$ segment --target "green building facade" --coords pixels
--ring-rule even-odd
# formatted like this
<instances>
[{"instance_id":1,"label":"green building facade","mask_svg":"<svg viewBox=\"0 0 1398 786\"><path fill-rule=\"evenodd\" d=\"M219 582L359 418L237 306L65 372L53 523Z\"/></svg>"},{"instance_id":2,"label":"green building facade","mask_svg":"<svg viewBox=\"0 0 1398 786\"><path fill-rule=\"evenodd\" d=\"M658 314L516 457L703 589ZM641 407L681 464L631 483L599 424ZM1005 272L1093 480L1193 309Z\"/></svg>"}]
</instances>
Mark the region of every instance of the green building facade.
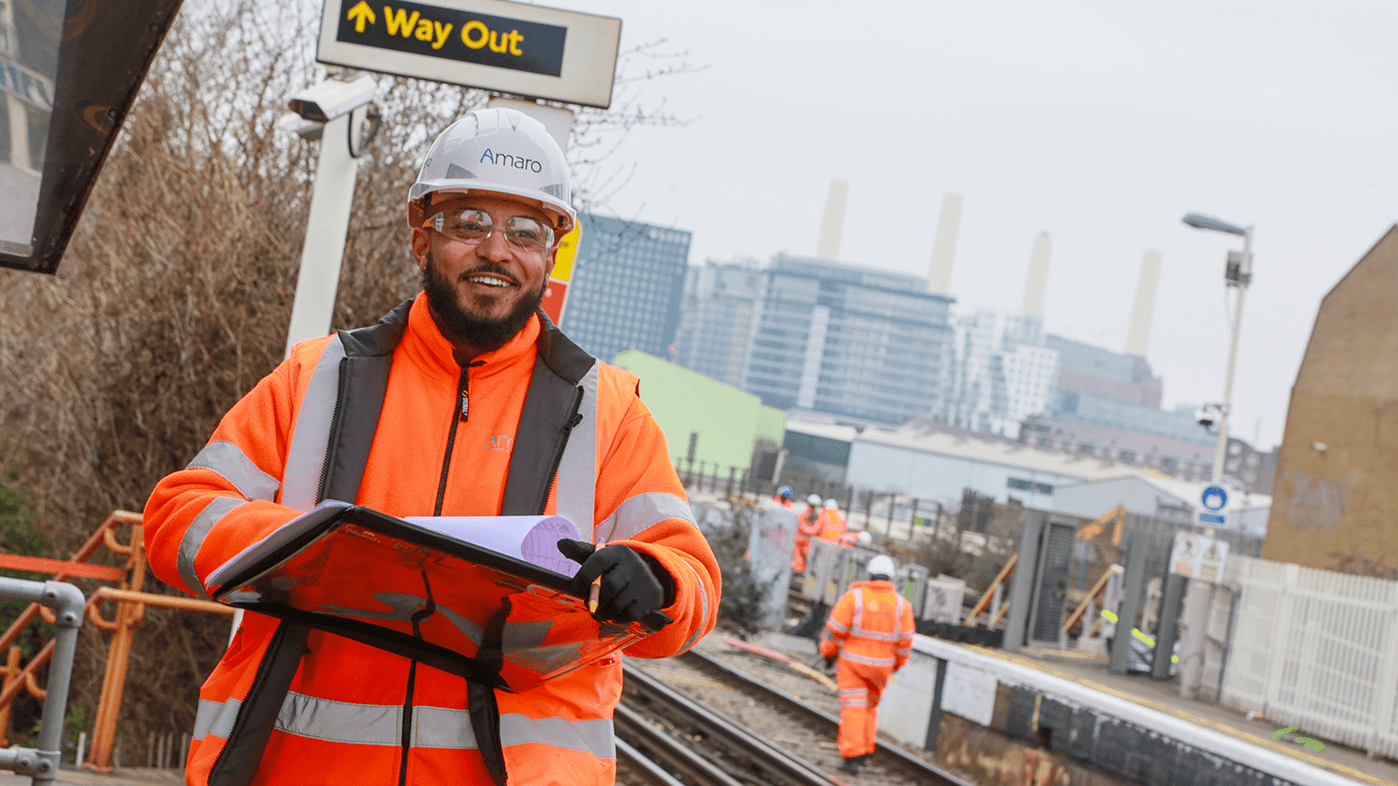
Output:
<instances>
[{"instance_id":1,"label":"green building facade","mask_svg":"<svg viewBox=\"0 0 1398 786\"><path fill-rule=\"evenodd\" d=\"M637 350L623 350L616 354L614 364L640 377L641 398L654 416L664 432L672 462L681 469L689 466L691 441L693 445L692 459L696 467L702 462L711 470L716 465L723 473L732 466L740 473L749 467L758 440L769 440L777 446L781 445L785 429L786 412L763 406L756 396Z\"/></svg>"}]
</instances>

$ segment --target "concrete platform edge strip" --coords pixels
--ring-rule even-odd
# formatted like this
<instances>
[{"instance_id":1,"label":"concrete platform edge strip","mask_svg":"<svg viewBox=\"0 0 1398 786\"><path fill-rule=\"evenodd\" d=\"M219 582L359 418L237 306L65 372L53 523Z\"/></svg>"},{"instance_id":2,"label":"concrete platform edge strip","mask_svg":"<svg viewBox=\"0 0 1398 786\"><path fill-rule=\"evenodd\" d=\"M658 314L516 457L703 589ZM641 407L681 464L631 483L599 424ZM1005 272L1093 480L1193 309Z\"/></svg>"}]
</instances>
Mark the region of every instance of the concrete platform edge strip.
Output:
<instances>
[{"instance_id":1,"label":"concrete platform edge strip","mask_svg":"<svg viewBox=\"0 0 1398 786\"><path fill-rule=\"evenodd\" d=\"M1276 777L1307 786L1354 786L1357 780L1238 738L1219 734L1216 730L1189 723L1175 716L1079 683L966 646L917 634L914 645L916 651L990 673L1003 682L1037 690L1073 705L1097 709L1119 719L1159 733L1191 746ZM1384 783L1371 776L1360 774L1361 782Z\"/></svg>"}]
</instances>

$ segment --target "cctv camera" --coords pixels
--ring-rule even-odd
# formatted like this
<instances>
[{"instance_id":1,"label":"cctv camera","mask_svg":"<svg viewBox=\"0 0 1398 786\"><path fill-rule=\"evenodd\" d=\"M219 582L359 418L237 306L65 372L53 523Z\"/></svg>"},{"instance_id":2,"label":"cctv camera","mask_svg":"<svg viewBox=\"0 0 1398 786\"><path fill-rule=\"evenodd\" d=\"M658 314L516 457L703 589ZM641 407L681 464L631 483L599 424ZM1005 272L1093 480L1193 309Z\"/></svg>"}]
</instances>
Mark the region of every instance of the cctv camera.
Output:
<instances>
[{"instance_id":1,"label":"cctv camera","mask_svg":"<svg viewBox=\"0 0 1398 786\"><path fill-rule=\"evenodd\" d=\"M324 123L346 114L373 100L378 84L372 75L363 74L349 82L331 78L315 86L304 89L289 102L289 108L305 120L313 122Z\"/></svg>"},{"instance_id":2,"label":"cctv camera","mask_svg":"<svg viewBox=\"0 0 1398 786\"><path fill-rule=\"evenodd\" d=\"M1195 414L1196 420L1199 425L1207 429L1213 426L1216 418L1215 412L1208 408L1199 408Z\"/></svg>"}]
</instances>

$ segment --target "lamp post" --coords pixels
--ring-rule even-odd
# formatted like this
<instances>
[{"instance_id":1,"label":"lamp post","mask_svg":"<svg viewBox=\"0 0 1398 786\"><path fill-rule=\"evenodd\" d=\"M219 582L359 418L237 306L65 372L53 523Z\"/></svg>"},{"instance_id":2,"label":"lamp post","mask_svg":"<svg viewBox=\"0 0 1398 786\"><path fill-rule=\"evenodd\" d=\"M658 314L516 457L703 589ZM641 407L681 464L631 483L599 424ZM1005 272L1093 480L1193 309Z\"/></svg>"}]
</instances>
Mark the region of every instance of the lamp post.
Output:
<instances>
[{"instance_id":1,"label":"lamp post","mask_svg":"<svg viewBox=\"0 0 1398 786\"><path fill-rule=\"evenodd\" d=\"M1192 213L1183 216L1183 222L1192 227L1242 236L1245 244L1241 253L1229 252L1225 272L1226 286L1239 289L1235 305L1222 403L1218 406L1219 430L1211 476L1213 486L1220 484L1227 453L1228 428L1232 387L1245 292L1251 277L1251 243L1253 226L1239 227L1209 216ZM1203 651L1208 614L1213 598L1213 584L1197 578L1189 578L1184 617L1185 635L1181 638L1179 652L1180 696L1192 699L1197 697L1202 669Z\"/></svg>"},{"instance_id":2,"label":"lamp post","mask_svg":"<svg viewBox=\"0 0 1398 786\"><path fill-rule=\"evenodd\" d=\"M1239 289L1235 305L1222 402L1219 407L1219 430L1211 476L1213 486L1221 482L1224 462L1226 458L1232 388L1245 292L1251 277L1251 245L1253 226L1239 227L1209 216L1189 212L1183 218L1183 222L1192 227L1242 236L1244 240L1244 246L1240 256L1230 252L1225 272L1226 286Z\"/></svg>"}]
</instances>

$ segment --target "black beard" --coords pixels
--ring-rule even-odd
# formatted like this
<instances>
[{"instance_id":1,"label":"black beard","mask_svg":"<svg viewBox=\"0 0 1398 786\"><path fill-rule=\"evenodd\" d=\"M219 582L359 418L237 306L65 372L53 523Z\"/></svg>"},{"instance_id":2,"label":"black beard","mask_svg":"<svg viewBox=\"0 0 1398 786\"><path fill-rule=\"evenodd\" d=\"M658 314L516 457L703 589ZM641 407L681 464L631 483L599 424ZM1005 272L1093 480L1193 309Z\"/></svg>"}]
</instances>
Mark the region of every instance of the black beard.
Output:
<instances>
[{"instance_id":1,"label":"black beard","mask_svg":"<svg viewBox=\"0 0 1398 786\"><path fill-rule=\"evenodd\" d=\"M545 285L541 284L535 291L526 293L510 312L499 318L479 317L469 313L460 306L455 288L437 269L429 252L426 264L422 271L421 282L431 311L439 327L450 341L467 345L479 354L500 348L521 331L542 302ZM513 279L516 277L487 266L471 271L475 273L495 272Z\"/></svg>"}]
</instances>

